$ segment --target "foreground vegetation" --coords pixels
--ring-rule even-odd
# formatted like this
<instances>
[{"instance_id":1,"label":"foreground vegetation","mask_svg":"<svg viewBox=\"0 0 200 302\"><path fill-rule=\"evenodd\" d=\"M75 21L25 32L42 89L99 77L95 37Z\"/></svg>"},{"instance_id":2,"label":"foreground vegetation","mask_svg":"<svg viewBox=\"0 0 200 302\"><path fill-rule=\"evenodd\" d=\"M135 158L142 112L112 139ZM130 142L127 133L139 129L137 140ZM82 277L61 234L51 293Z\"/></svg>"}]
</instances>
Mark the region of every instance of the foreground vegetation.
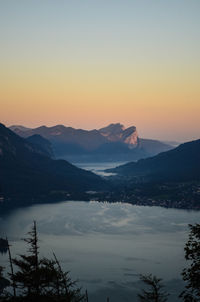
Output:
<instances>
[{"instance_id":1,"label":"foreground vegetation","mask_svg":"<svg viewBox=\"0 0 200 302\"><path fill-rule=\"evenodd\" d=\"M80 287L77 286L77 282L72 280L69 275L69 272L64 272L55 254L53 254L53 259L41 258L39 256L38 236L35 221L32 228L32 229L28 234L28 238L24 239L24 240L28 245L27 253L19 256L19 258L12 258L12 257L9 245L7 246L10 266L10 272L7 278L3 276L3 268L0 266L0 302L12 302L20 301L24 302L28 301L47 302L61 301L72 302L79 302L83 301L88 302L88 296L87 291L83 294ZM179 298L185 302L200 302L200 224L193 225L189 225L190 231L188 240L185 246L185 258L188 263L187 267L182 271L182 277L185 282L185 287L184 291L180 293ZM138 301L160 302L164 302L168 301L169 294L164 290L164 286L161 279L151 275L140 276L140 280L144 282L145 288L138 295ZM107 302L110 300L107 297ZM7 287L9 290L5 291Z\"/></svg>"}]
</instances>

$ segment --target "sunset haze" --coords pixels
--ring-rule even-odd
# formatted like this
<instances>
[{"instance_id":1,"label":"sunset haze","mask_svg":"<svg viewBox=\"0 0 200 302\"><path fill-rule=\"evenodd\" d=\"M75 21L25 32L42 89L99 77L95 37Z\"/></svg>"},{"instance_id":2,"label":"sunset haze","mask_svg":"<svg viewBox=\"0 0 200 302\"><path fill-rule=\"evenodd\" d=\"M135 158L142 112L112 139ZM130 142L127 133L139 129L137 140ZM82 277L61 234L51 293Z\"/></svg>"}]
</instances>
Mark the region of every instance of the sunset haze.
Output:
<instances>
[{"instance_id":1,"label":"sunset haze","mask_svg":"<svg viewBox=\"0 0 200 302\"><path fill-rule=\"evenodd\" d=\"M1 39L0 62L0 121L8 126L12 124L19 124L31 127L36 127L44 124L48 126L60 124L77 128L91 129L100 128L112 122L120 122L127 126L135 125L141 137L169 140L185 141L200 138L200 21L199 15L200 1L142 1L113 1L51 1L20 1L0 1L0 35Z\"/></svg>"}]
</instances>

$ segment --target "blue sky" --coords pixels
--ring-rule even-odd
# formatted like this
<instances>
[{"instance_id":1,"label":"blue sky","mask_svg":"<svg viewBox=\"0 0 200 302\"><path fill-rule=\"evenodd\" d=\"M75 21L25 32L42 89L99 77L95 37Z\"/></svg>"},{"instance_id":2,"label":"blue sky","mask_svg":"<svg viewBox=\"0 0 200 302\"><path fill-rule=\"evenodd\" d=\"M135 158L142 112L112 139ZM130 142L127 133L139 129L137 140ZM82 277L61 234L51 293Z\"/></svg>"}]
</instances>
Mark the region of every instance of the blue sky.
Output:
<instances>
[{"instance_id":1,"label":"blue sky","mask_svg":"<svg viewBox=\"0 0 200 302\"><path fill-rule=\"evenodd\" d=\"M143 136L156 138L163 137L182 140L199 137L200 127L199 117L200 105L200 1L170 0L166 1L140 0L103 0L99 1L79 0L64 1L58 0L16 0L0 0L0 37L1 41L0 60L1 68L0 72L1 90L0 97L1 109L0 118L5 124L24 123L30 126L36 126L42 123L50 124L62 123L77 127L88 128L100 127L110 122L121 122L128 126L134 124L138 126ZM171 119L171 127L169 130L168 115ZM183 132L183 127L187 128L188 133ZM48 105L48 115L45 111Z\"/></svg>"}]
</instances>

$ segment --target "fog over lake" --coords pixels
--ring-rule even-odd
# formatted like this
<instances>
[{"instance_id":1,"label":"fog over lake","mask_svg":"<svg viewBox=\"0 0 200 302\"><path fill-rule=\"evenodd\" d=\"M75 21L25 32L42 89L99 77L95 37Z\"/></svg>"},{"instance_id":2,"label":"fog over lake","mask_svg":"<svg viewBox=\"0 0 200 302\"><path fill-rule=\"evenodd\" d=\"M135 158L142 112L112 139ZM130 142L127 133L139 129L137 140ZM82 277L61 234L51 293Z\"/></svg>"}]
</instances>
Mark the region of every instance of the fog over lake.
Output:
<instances>
[{"instance_id":1,"label":"fog over lake","mask_svg":"<svg viewBox=\"0 0 200 302\"><path fill-rule=\"evenodd\" d=\"M73 163L80 168L90 171L98 175L103 176L110 176L115 174L113 173L109 173L104 171L104 170L114 168L116 167L124 164L128 162L124 161L121 161L115 162L116 161L112 162L104 162L80 163Z\"/></svg>"},{"instance_id":2,"label":"fog over lake","mask_svg":"<svg viewBox=\"0 0 200 302\"><path fill-rule=\"evenodd\" d=\"M93 202L79 202L72 201L53 204L37 205L16 210L0 219L0 236L7 235L10 241L13 255L24 253L25 243L19 239L25 237L31 227L33 220L37 221L40 243L41 256L51 256L54 251L65 270L70 270L73 278L78 279L83 289L88 289L91 301L105 301L106 296L110 296L111 301L131 301L141 285L138 281L140 273L145 274L152 273L164 279L172 295L169 301L177 301L175 297L181 287L180 274L185 264L183 248L188 236L188 223L195 223L200 221L200 212L154 207L145 207L119 203L114 204ZM0 264L5 265L8 256L3 254L0 258Z\"/></svg>"}]
</instances>

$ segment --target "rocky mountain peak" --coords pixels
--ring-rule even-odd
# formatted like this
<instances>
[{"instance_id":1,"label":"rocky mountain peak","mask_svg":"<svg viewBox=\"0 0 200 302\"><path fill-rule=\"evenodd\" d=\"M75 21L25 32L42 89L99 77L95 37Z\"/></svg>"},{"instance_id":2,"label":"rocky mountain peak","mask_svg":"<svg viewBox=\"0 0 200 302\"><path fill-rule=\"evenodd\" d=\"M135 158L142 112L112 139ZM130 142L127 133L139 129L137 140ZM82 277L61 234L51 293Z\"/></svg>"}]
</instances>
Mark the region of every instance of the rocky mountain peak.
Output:
<instances>
[{"instance_id":1,"label":"rocky mountain peak","mask_svg":"<svg viewBox=\"0 0 200 302\"><path fill-rule=\"evenodd\" d=\"M101 134L106 136L106 134L112 134L110 133L114 134L121 133L125 128L123 124L117 123L113 124L115 123L112 123L107 126L103 128L99 129L99 130Z\"/></svg>"},{"instance_id":2,"label":"rocky mountain peak","mask_svg":"<svg viewBox=\"0 0 200 302\"><path fill-rule=\"evenodd\" d=\"M117 124L111 124L106 127L99 129L99 132L110 141L119 141L127 144L131 146L132 147L136 146L138 142L138 136L137 131L135 126L130 126L132 127L125 128L125 126L119 123L115 123Z\"/></svg>"}]
</instances>

